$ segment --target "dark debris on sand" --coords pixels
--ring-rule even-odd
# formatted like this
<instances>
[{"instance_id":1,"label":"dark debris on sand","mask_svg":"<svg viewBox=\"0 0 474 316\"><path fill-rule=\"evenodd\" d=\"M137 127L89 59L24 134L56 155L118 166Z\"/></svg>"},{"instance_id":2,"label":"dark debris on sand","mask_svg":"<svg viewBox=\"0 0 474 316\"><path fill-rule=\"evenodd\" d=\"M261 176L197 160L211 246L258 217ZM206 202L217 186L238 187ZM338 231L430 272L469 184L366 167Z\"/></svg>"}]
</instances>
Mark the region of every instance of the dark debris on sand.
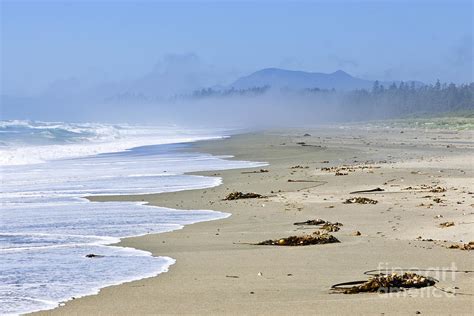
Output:
<instances>
[{"instance_id":1,"label":"dark debris on sand","mask_svg":"<svg viewBox=\"0 0 474 316\"><path fill-rule=\"evenodd\" d=\"M353 198L346 199L346 201L342 203L346 204L377 204L378 202L379 201L363 197L357 197Z\"/></svg>"},{"instance_id":2,"label":"dark debris on sand","mask_svg":"<svg viewBox=\"0 0 474 316\"><path fill-rule=\"evenodd\" d=\"M260 198L264 198L265 196L255 193L245 193L236 191L231 193L230 193L223 199L226 200L234 200L243 199Z\"/></svg>"},{"instance_id":3,"label":"dark debris on sand","mask_svg":"<svg viewBox=\"0 0 474 316\"><path fill-rule=\"evenodd\" d=\"M408 288L420 288L434 285L435 281L434 279L413 273L405 273L401 274L394 273L387 275L383 274L375 275L366 281L342 283L332 286L332 290L340 293L349 294L353 294L367 292L377 292L386 293L399 291ZM346 286L353 284L358 284L350 287Z\"/></svg>"},{"instance_id":4,"label":"dark debris on sand","mask_svg":"<svg viewBox=\"0 0 474 316\"><path fill-rule=\"evenodd\" d=\"M350 192L350 194L364 193L381 192L386 191L383 189L378 187L374 189L363 190L355 191Z\"/></svg>"},{"instance_id":5,"label":"dark debris on sand","mask_svg":"<svg viewBox=\"0 0 474 316\"><path fill-rule=\"evenodd\" d=\"M296 225L315 225L320 226L319 228L323 230L325 230L329 232L335 232L339 231L341 226L344 224L337 222L334 223L320 219L315 219L317 220L308 220L304 222L297 222L293 224Z\"/></svg>"},{"instance_id":6,"label":"dark debris on sand","mask_svg":"<svg viewBox=\"0 0 474 316\"><path fill-rule=\"evenodd\" d=\"M304 222L295 222L294 225L320 225L326 223L326 221L321 219L317 219L315 220L308 220Z\"/></svg>"},{"instance_id":7,"label":"dark debris on sand","mask_svg":"<svg viewBox=\"0 0 474 316\"><path fill-rule=\"evenodd\" d=\"M260 169L256 171L245 171L240 173L244 174L248 174L261 173L266 173L270 171L266 169Z\"/></svg>"},{"instance_id":8,"label":"dark debris on sand","mask_svg":"<svg viewBox=\"0 0 474 316\"><path fill-rule=\"evenodd\" d=\"M104 257L103 255L99 255L91 253L84 256L87 258L100 258Z\"/></svg>"},{"instance_id":9,"label":"dark debris on sand","mask_svg":"<svg viewBox=\"0 0 474 316\"><path fill-rule=\"evenodd\" d=\"M286 246L302 246L320 244L335 243L339 243L340 241L332 235L325 233L321 233L318 231L311 235L297 236L292 236L284 238L273 240L266 240L258 243L255 245L265 245Z\"/></svg>"},{"instance_id":10,"label":"dark debris on sand","mask_svg":"<svg viewBox=\"0 0 474 316\"><path fill-rule=\"evenodd\" d=\"M454 244L449 246L448 248L451 249L457 249L471 251L469 250L474 250L474 241L470 241L469 243L463 244Z\"/></svg>"}]
</instances>

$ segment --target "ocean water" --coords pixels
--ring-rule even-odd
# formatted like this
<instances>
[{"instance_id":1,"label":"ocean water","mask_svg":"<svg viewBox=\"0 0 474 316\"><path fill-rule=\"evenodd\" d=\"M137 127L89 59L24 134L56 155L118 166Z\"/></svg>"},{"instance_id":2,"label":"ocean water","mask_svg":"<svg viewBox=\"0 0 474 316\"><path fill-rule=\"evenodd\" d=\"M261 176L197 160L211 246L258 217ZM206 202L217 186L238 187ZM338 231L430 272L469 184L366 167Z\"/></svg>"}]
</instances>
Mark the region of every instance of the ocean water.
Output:
<instances>
[{"instance_id":1,"label":"ocean water","mask_svg":"<svg viewBox=\"0 0 474 316\"><path fill-rule=\"evenodd\" d=\"M124 237L177 230L188 224L224 218L230 214L207 210L178 210L130 202L89 202L83 196L155 193L214 187L221 184L221 178L184 175L188 172L264 166L264 163L227 160L231 156L214 156L203 153L187 153L182 150L188 142L224 137L225 132L221 130L185 130L173 126L159 127L98 124L78 124L17 121L1 121L0 129L0 314L16 314L53 308L70 299L96 293L103 287L157 275L167 270L176 260L168 257L153 257L150 253L137 249L109 246ZM87 254L100 255L94 258L86 258Z\"/></svg>"}]
</instances>

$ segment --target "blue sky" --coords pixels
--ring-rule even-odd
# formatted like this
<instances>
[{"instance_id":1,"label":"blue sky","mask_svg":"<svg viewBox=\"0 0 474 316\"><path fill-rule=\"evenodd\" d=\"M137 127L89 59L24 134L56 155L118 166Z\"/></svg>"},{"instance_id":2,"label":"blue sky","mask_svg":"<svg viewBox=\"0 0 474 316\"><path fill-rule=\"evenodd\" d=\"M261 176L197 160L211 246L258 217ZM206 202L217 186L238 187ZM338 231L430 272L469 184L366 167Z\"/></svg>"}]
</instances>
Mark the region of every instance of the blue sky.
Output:
<instances>
[{"instance_id":1,"label":"blue sky","mask_svg":"<svg viewBox=\"0 0 474 316\"><path fill-rule=\"evenodd\" d=\"M232 2L92 1L55 1L51 2L31 1L1 1L1 73L3 93L27 94L41 91L57 80L74 78L93 83L137 78L147 73L157 64L165 68L170 56L185 59L192 55L194 66L218 83L225 83L237 77L262 68L275 67L320 72L332 72L340 68L362 78L387 80L396 79L432 82L437 79L459 83L472 81L472 52L473 10L471 1L320 1L288 2L280 1Z\"/></svg>"}]
</instances>

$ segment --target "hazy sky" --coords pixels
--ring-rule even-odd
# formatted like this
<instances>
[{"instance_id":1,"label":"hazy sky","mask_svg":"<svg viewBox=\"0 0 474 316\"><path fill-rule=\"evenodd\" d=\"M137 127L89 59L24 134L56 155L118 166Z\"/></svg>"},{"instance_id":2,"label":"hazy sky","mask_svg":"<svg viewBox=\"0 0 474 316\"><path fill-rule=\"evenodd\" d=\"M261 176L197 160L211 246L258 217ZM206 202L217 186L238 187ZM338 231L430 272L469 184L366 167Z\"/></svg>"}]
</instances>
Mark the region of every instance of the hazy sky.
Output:
<instances>
[{"instance_id":1,"label":"hazy sky","mask_svg":"<svg viewBox=\"0 0 474 316\"><path fill-rule=\"evenodd\" d=\"M214 2L201 1L168 3L160 1L1 1L1 72L3 93L29 93L42 90L56 80L75 78L87 82L118 81L142 76L157 66L165 69L169 62L175 63L188 62L217 82L224 83L238 76L266 67L275 67L320 72L331 72L342 69L356 76L371 79L413 79L431 83L438 78L442 81L465 82L472 81L473 9L471 1L321 1L289 2L280 1Z\"/></svg>"}]
</instances>

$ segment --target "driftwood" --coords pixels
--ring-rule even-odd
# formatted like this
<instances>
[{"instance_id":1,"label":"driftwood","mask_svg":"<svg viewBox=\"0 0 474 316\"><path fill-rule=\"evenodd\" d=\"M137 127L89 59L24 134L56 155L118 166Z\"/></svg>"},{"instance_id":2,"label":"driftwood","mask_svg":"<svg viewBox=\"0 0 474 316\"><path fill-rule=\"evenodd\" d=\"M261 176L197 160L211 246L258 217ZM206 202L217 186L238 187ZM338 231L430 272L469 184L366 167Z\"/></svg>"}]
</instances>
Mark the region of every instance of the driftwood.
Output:
<instances>
[{"instance_id":1,"label":"driftwood","mask_svg":"<svg viewBox=\"0 0 474 316\"><path fill-rule=\"evenodd\" d=\"M265 173L270 172L266 169L262 169L255 171L251 171L241 172L241 174L248 174L261 173Z\"/></svg>"},{"instance_id":2,"label":"driftwood","mask_svg":"<svg viewBox=\"0 0 474 316\"><path fill-rule=\"evenodd\" d=\"M309 147L313 147L322 148L322 146L321 145L317 145L305 144L300 145L302 146Z\"/></svg>"},{"instance_id":3,"label":"driftwood","mask_svg":"<svg viewBox=\"0 0 474 316\"><path fill-rule=\"evenodd\" d=\"M326 223L326 221L321 219L317 219L315 220L308 220L304 222L295 222L294 225L320 225Z\"/></svg>"},{"instance_id":4,"label":"driftwood","mask_svg":"<svg viewBox=\"0 0 474 316\"><path fill-rule=\"evenodd\" d=\"M312 180L298 180L288 179L287 183L288 182L298 182L302 183L313 182L320 182L322 181Z\"/></svg>"},{"instance_id":5,"label":"driftwood","mask_svg":"<svg viewBox=\"0 0 474 316\"><path fill-rule=\"evenodd\" d=\"M384 189L377 187L378 188L367 190L363 190L350 192L350 194L366 193L377 192L383 192L384 190Z\"/></svg>"}]
</instances>

